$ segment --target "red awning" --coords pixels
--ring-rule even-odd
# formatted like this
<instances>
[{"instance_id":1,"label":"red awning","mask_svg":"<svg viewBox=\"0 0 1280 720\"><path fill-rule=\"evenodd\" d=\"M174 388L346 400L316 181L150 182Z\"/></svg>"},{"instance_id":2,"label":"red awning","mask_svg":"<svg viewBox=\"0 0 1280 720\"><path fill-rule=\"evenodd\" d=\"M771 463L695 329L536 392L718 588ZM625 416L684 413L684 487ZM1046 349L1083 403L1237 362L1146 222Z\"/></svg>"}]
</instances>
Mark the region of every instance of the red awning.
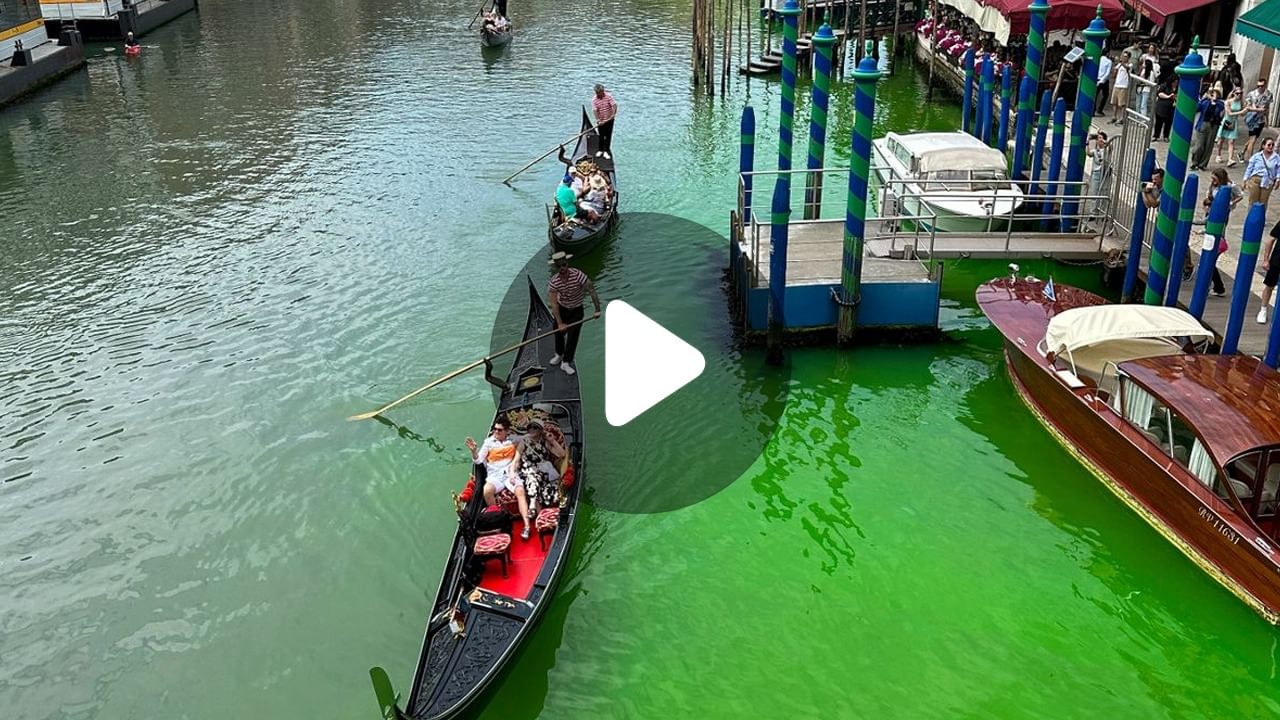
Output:
<instances>
[{"instance_id":1,"label":"red awning","mask_svg":"<svg viewBox=\"0 0 1280 720\"><path fill-rule=\"evenodd\" d=\"M1084 30L1097 14L1100 5L1104 20L1114 36L1125 15L1124 8L1119 0L1050 0L1050 9L1047 19L1047 30ZM1009 20L1011 34L1024 35L1029 32L1030 0L987 0L983 4L1000 10ZM1198 6L1214 0L1145 0L1156 3L1169 2L1195 2Z\"/></svg>"},{"instance_id":2,"label":"red awning","mask_svg":"<svg viewBox=\"0 0 1280 720\"><path fill-rule=\"evenodd\" d=\"M1133 7L1144 16L1151 20L1157 25L1163 25L1167 17L1213 3L1216 0L1132 0Z\"/></svg>"}]
</instances>

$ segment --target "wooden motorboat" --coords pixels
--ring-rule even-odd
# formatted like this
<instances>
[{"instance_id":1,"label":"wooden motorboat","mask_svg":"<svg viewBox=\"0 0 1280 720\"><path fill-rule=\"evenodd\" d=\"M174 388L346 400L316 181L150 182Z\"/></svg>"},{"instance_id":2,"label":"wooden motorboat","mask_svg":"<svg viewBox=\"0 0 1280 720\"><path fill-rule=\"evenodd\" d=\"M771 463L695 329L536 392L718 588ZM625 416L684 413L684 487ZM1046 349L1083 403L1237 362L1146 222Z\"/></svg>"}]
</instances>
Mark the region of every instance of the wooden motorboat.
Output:
<instances>
[{"instance_id":1,"label":"wooden motorboat","mask_svg":"<svg viewBox=\"0 0 1280 720\"><path fill-rule=\"evenodd\" d=\"M1010 277L990 281L977 289L977 304L1005 338L1005 355L1013 385L1031 410L1110 490L1206 572L1273 624L1280 622L1280 519L1277 515L1280 480L1280 374L1251 356L1202 353L1214 335L1181 309L1140 305L1113 305L1096 295L1070 286L1049 286L1035 279Z\"/></svg>"},{"instance_id":2,"label":"wooden motorboat","mask_svg":"<svg viewBox=\"0 0 1280 720\"><path fill-rule=\"evenodd\" d=\"M1023 203L1023 192L1008 178L1007 161L1002 153L965 132L930 132L907 134L889 133L884 137L873 141L873 178L882 215L907 215L921 218L920 223L926 226L935 225L938 232L986 232L1005 229L1011 216Z\"/></svg>"},{"instance_id":3,"label":"wooden motorboat","mask_svg":"<svg viewBox=\"0 0 1280 720\"><path fill-rule=\"evenodd\" d=\"M581 218L576 218L564 223L557 207L548 209L549 224L548 233L552 247L577 255L581 255L594 249L607 237L616 225L619 193L612 150L607 154L599 154L600 138L592 123L585 106L582 110L581 133L570 159L575 166L580 160L591 160L605 175L612 191L609 203L597 223Z\"/></svg>"},{"instance_id":4,"label":"wooden motorboat","mask_svg":"<svg viewBox=\"0 0 1280 720\"><path fill-rule=\"evenodd\" d=\"M553 333L521 348L505 381L488 378L503 387L495 418L504 416L517 433L535 419L568 451L559 468L561 475L559 508L543 508L537 519L535 533L527 540L520 539L518 519L510 532L485 532L476 525L483 508L484 465L474 465L470 489L455 498L459 520L436 596L429 612L425 634L409 697L403 710L398 707L385 673L379 667L370 671L385 717L427 719L454 718L468 711L482 697L533 630L549 604L566 565L573 536L578 497L584 473L583 424L578 373L570 376L548 363L555 353ZM527 340L555 330L554 319L530 280L530 306L523 336Z\"/></svg>"}]
</instances>

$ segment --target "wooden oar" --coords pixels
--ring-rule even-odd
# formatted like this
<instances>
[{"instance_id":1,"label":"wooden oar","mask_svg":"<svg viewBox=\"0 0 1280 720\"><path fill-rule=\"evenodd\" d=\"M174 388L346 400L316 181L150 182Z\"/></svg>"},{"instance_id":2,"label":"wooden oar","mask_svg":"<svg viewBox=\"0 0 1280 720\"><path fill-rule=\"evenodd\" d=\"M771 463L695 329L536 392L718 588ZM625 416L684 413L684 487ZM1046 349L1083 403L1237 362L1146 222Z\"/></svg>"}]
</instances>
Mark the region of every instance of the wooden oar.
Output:
<instances>
[{"instance_id":1,"label":"wooden oar","mask_svg":"<svg viewBox=\"0 0 1280 720\"><path fill-rule=\"evenodd\" d=\"M586 129L563 142L557 144L546 152L503 180L503 184L509 184L510 180L525 171L563 146L578 139L589 132L597 128L593 126Z\"/></svg>"},{"instance_id":2,"label":"wooden oar","mask_svg":"<svg viewBox=\"0 0 1280 720\"><path fill-rule=\"evenodd\" d=\"M474 23L480 16L483 13L485 6L489 4L491 0L484 0L480 7L475 15L469 23L466 29L470 30L474 24Z\"/></svg>"},{"instance_id":3,"label":"wooden oar","mask_svg":"<svg viewBox=\"0 0 1280 720\"><path fill-rule=\"evenodd\" d=\"M556 329L520 342L462 367L396 400L373 411L351 416L347 419L351 421L371 419L392 408L424 392L485 364L493 359L504 355L521 348L529 344L553 335L561 330ZM566 329L588 322L593 317L588 316L582 320L567 324Z\"/></svg>"}]
</instances>

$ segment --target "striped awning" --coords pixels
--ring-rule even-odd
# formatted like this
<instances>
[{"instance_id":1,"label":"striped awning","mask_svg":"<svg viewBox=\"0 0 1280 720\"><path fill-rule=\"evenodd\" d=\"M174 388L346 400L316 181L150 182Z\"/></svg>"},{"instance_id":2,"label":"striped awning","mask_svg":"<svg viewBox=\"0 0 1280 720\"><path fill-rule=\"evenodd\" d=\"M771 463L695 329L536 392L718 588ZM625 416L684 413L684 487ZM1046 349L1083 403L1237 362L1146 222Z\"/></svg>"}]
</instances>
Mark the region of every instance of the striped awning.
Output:
<instances>
[{"instance_id":1,"label":"striped awning","mask_svg":"<svg viewBox=\"0 0 1280 720\"><path fill-rule=\"evenodd\" d=\"M1271 47L1280 49L1280 0L1267 0L1237 18L1235 31L1239 34Z\"/></svg>"}]
</instances>

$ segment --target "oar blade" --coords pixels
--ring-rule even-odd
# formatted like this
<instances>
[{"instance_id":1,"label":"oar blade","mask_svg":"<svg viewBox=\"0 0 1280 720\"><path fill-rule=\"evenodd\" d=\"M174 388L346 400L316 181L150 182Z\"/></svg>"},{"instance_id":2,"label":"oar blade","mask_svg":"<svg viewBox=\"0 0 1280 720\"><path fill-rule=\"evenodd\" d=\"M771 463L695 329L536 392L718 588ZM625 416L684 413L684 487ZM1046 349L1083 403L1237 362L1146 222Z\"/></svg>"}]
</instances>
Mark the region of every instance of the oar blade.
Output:
<instances>
[{"instance_id":1,"label":"oar blade","mask_svg":"<svg viewBox=\"0 0 1280 720\"><path fill-rule=\"evenodd\" d=\"M396 720L400 715L398 707L398 697L395 693L390 680L385 670L378 666L370 668L369 673L383 720Z\"/></svg>"}]
</instances>

